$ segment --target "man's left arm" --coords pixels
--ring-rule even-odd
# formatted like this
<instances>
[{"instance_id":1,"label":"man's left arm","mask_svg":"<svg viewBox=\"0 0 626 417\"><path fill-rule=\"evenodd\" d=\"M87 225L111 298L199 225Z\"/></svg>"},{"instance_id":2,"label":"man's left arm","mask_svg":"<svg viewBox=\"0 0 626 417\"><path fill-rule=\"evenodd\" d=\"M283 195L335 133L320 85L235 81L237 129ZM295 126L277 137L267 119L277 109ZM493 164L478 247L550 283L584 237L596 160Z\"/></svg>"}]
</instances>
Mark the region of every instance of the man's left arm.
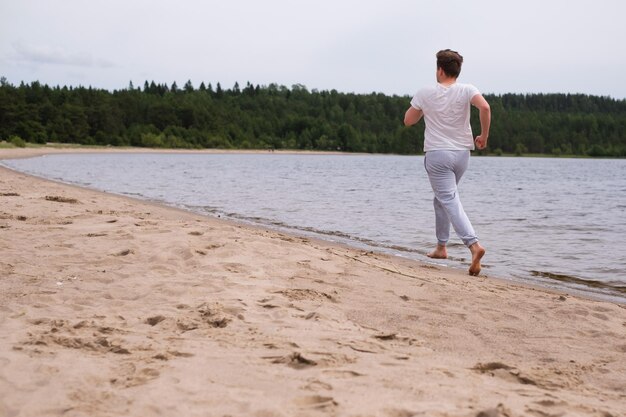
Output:
<instances>
[{"instance_id":1,"label":"man's left arm","mask_svg":"<svg viewBox=\"0 0 626 417\"><path fill-rule=\"evenodd\" d=\"M478 149L484 149L487 145L489 134L491 119L491 113L490 106L481 94L477 94L472 97L470 103L479 109L479 116L481 128L481 134L475 138L475 142Z\"/></svg>"}]
</instances>

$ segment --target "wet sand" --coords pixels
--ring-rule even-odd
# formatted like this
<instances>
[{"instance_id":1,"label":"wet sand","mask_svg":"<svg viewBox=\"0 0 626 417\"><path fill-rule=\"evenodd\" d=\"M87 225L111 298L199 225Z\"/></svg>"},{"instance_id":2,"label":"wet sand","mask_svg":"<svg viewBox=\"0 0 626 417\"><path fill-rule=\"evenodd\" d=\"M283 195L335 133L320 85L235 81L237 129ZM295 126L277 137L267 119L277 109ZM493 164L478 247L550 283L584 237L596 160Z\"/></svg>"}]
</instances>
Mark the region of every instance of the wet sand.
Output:
<instances>
[{"instance_id":1,"label":"wet sand","mask_svg":"<svg viewBox=\"0 0 626 417\"><path fill-rule=\"evenodd\" d=\"M626 306L512 284L487 276L471 277L462 272L219 220L145 202L43 180L0 168L0 416L410 416L623 416L626 402ZM0 159L57 151L45 149L0 149Z\"/></svg>"}]
</instances>

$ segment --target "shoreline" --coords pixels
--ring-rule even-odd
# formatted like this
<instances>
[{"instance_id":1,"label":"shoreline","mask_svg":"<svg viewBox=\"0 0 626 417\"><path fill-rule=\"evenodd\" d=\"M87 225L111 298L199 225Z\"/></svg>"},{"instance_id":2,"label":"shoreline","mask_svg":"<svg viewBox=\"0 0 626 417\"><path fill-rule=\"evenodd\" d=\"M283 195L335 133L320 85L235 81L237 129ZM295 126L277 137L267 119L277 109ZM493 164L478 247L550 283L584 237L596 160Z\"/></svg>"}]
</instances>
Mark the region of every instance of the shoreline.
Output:
<instances>
[{"instance_id":1,"label":"shoreline","mask_svg":"<svg viewBox=\"0 0 626 417\"><path fill-rule=\"evenodd\" d=\"M0 159L15 159L28 158L52 154L91 153L168 153L191 154L278 154L311 155L391 155L389 154L375 154L351 152L331 151L299 150L288 150L284 149L274 150L246 149L219 149L215 148L197 149L175 148L153 148L133 147L111 146L68 146L62 145L45 145L21 148L19 147L0 147ZM4 158L2 155L6 153L16 155Z\"/></svg>"},{"instance_id":2,"label":"shoreline","mask_svg":"<svg viewBox=\"0 0 626 417\"><path fill-rule=\"evenodd\" d=\"M113 153L142 154L176 153L181 154L251 154L322 155L363 155L358 153L280 150L276 151L262 150L240 150L206 149L199 150L185 149L169 149L153 148L98 146L89 147L59 146L47 146L20 148L0 148L0 159L20 159L44 156L50 154ZM465 265L461 267L419 259L409 255L395 254L391 248L377 246L341 238L334 240L323 237L314 232L309 232L301 230L296 227L266 225L236 218L215 216L167 204L163 202L118 194L113 194L129 198L135 201L148 203L229 222L236 225L274 231L286 234L296 238L306 238L344 247L349 249L373 251L378 254L417 263L451 269L456 272L464 272ZM615 288L600 281L573 280L582 288L577 288L571 284L563 284L563 280L536 282L515 276L503 277L490 274L483 269L483 276L505 283L524 286L530 288L552 292L559 295L577 296L597 301L604 301L622 305L626 305L626 299L619 289ZM56 182L62 184L102 192L96 189L46 178L34 176L39 179ZM601 291L594 291L600 287Z\"/></svg>"},{"instance_id":3,"label":"shoreline","mask_svg":"<svg viewBox=\"0 0 626 417\"><path fill-rule=\"evenodd\" d=\"M218 219L159 204L46 180L0 167L0 365L0 415L140 416L162 414L213 415L302 416L408 415L453 416L579 415L601 417L621 415L626 385L625 341L626 307L489 277L472 277L453 269L246 225L226 219Z\"/></svg>"}]
</instances>

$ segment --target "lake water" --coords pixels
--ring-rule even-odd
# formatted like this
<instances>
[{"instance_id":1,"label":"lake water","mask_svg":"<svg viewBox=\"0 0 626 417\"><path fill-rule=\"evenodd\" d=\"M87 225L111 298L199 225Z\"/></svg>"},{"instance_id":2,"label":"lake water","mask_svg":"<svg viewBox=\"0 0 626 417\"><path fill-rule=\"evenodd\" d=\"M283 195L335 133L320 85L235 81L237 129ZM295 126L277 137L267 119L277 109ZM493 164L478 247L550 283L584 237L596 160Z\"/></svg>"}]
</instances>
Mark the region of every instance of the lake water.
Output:
<instances>
[{"instance_id":1,"label":"lake water","mask_svg":"<svg viewBox=\"0 0 626 417\"><path fill-rule=\"evenodd\" d=\"M52 155L29 159L3 161L4 165L23 172L109 192L153 200L199 213L230 218L304 235L313 236L422 261L433 262L425 256L435 245L432 193L423 165L423 156L267 154L100 154ZM488 275L598 296L617 302L626 302L626 160L474 157L460 185L461 199L482 243L488 249L482 272ZM434 263L466 269L469 252L454 234L449 245L450 259Z\"/></svg>"}]
</instances>

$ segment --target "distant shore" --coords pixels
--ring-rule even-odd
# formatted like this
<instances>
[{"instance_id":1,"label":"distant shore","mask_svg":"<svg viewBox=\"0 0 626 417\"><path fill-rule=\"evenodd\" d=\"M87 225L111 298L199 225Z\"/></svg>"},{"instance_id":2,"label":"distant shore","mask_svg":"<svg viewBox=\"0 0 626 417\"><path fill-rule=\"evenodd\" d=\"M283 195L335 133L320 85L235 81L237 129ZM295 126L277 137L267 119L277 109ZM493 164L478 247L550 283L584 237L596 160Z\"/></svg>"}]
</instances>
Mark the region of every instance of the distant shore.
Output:
<instances>
[{"instance_id":1,"label":"distant shore","mask_svg":"<svg viewBox=\"0 0 626 417\"><path fill-rule=\"evenodd\" d=\"M47 154L70 153L90 153L97 152L130 153L200 153L213 154L236 153L264 154L269 153L306 154L318 154L322 155L337 154L347 155L359 153L352 153L336 151L324 151L294 150L282 149L278 150L262 149L219 149L215 148L199 149L173 148L160 148L138 147L87 145L68 144L56 143L49 143L45 145L29 144L24 147L17 147L5 142L0 142L0 159L31 157L39 156ZM10 153L4 155L3 151Z\"/></svg>"},{"instance_id":2,"label":"distant shore","mask_svg":"<svg viewBox=\"0 0 626 417\"><path fill-rule=\"evenodd\" d=\"M159 414L198 416L210 415L305 416L369 415L494 416L548 415L619 416L623 409L626 372L624 332L626 307L514 284L454 270L210 218L167 207L32 177L0 167L0 405L0 415L140 416ZM0 148L0 159L66 152L153 152L148 149L112 148Z\"/></svg>"}]
</instances>

